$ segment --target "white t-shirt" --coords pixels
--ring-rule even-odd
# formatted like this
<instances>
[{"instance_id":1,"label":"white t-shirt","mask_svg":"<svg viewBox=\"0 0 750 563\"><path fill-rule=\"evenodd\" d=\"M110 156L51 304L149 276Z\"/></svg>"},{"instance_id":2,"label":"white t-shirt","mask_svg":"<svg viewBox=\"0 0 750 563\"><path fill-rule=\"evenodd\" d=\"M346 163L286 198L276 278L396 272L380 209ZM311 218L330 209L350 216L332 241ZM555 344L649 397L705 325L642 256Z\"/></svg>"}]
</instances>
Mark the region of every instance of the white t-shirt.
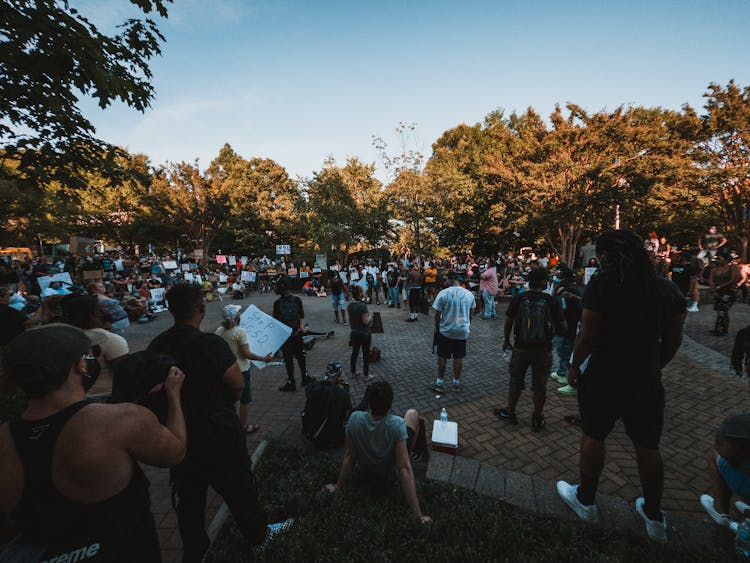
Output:
<instances>
[{"instance_id":1,"label":"white t-shirt","mask_svg":"<svg viewBox=\"0 0 750 563\"><path fill-rule=\"evenodd\" d=\"M438 294L432 306L433 308L441 313L440 324L440 333L448 338L464 340L468 338L470 330L471 311L475 308L475 299L473 294L466 289L460 286L451 286L441 291Z\"/></svg>"},{"instance_id":2,"label":"white t-shirt","mask_svg":"<svg viewBox=\"0 0 750 563\"><path fill-rule=\"evenodd\" d=\"M221 326L216 329L215 333L223 338L227 343L237 359L237 363L241 371L244 372L250 369L251 364L249 359L240 356L240 350L242 346L249 343L247 334L244 328L237 325L228 330Z\"/></svg>"}]
</instances>

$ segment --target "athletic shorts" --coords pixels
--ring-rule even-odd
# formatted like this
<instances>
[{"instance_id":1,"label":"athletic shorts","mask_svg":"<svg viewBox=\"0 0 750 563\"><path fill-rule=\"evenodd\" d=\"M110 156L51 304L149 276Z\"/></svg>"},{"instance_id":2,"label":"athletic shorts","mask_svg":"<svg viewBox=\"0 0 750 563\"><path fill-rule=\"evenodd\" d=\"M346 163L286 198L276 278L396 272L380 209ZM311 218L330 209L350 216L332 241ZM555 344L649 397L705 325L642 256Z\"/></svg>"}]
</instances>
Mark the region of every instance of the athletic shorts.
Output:
<instances>
[{"instance_id":1,"label":"athletic shorts","mask_svg":"<svg viewBox=\"0 0 750 563\"><path fill-rule=\"evenodd\" d=\"M438 333L437 344L437 354L439 358L446 359L454 358L455 359L463 359L466 355L466 339L454 339L446 337L442 333Z\"/></svg>"},{"instance_id":2,"label":"athletic shorts","mask_svg":"<svg viewBox=\"0 0 750 563\"><path fill-rule=\"evenodd\" d=\"M251 373L250 368L242 373L244 381L244 387L243 392L240 399L240 403L244 405L251 403L252 399L251 380Z\"/></svg>"},{"instance_id":3,"label":"athletic shorts","mask_svg":"<svg viewBox=\"0 0 750 563\"><path fill-rule=\"evenodd\" d=\"M346 293L342 292L338 294L331 294L331 303L333 310L345 310L346 306L345 294Z\"/></svg>"},{"instance_id":4,"label":"athletic shorts","mask_svg":"<svg viewBox=\"0 0 750 563\"><path fill-rule=\"evenodd\" d=\"M656 377L649 378L625 377L613 381L613 377L597 373L584 373L580 378L578 389L578 399L582 430L586 436L602 441L609 435L618 419L622 419L627 434L635 445L649 449L658 449L664 420L665 397L661 379Z\"/></svg>"},{"instance_id":5,"label":"athletic shorts","mask_svg":"<svg viewBox=\"0 0 750 563\"><path fill-rule=\"evenodd\" d=\"M533 393L538 397L546 397L547 381L549 377L552 364L552 354L550 349L543 348L539 349L524 349L516 347L513 351L509 365L509 389L515 391L519 391L525 388L525 378L529 367L531 368L532 386Z\"/></svg>"},{"instance_id":6,"label":"athletic shorts","mask_svg":"<svg viewBox=\"0 0 750 563\"><path fill-rule=\"evenodd\" d=\"M729 463L726 459L717 454L716 464L719 472L726 484L732 491L735 494L740 497L745 501L750 501L750 474L741 471Z\"/></svg>"}]
</instances>

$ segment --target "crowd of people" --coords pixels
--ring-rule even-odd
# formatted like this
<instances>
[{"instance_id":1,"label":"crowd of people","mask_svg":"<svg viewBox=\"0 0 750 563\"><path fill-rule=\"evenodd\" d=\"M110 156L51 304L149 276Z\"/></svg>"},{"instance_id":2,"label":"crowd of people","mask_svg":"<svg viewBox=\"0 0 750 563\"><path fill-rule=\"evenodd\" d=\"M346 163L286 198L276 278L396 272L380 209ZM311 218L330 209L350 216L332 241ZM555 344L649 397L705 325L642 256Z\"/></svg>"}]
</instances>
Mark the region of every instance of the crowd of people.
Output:
<instances>
[{"instance_id":1,"label":"crowd of people","mask_svg":"<svg viewBox=\"0 0 750 563\"><path fill-rule=\"evenodd\" d=\"M345 487L354 470L368 484L399 482L408 505L425 525L431 522L417 499L412 462L429 457L424 420L414 408L399 416L390 413L394 391L386 381L370 381L372 305L404 310L411 324L430 309L434 316L433 349L437 358L435 392L459 391L472 319L496 320L498 299L510 299L500 340L509 362L507 401L493 412L501 422L519 424L518 404L530 369L532 398L531 429L543 431L548 379L564 384L558 392L578 395L579 413L574 422L582 427L580 483L557 482L560 496L583 521L598 522L596 491L605 460L605 440L620 418L635 448L643 492L635 506L652 540L666 542L666 517L662 511L663 465L659 451L665 400L660 374L679 349L686 312L698 310L700 284L711 288L716 313L715 336L728 335L730 308L740 297L748 276L726 249L726 238L711 227L691 253L650 232L645 239L622 229L584 240L573 264L564 264L557 254L523 251L478 257L469 252L446 259L428 256L355 257L329 264L271 260L264 256L218 261L209 268L185 259L107 255L0 262L0 347L3 365L2 385L21 388L29 402L23 414L0 426L0 518L12 520L16 537L3 552L80 560L100 553L107 560L159 560L159 544L140 463L169 466L185 561L201 561L210 544L205 529L206 491L210 485L224 498L248 546L259 553L277 535L293 527L293 518L269 525L257 492L244 436L259 427L249 422L253 388L249 361L270 362L276 358L254 353L240 321L241 305L224 303L221 324L214 334L200 331L208 301L274 290L273 317L292 332L280 350L287 376L279 391L296 392L295 362L307 400L302 419L303 434L318 447L345 446L338 482L324 486L332 494ZM701 496L701 503L719 525L737 528L728 514L732 493L749 500L750 425L746 417L731 417L723 424L711 462L714 494ZM350 378L362 377L368 384L363 400L353 408L342 366L332 361L319 381L307 372L305 300L291 291L294 287L305 296L330 298L334 322L350 326ZM136 358L122 334L130 322L144 322L168 309L175 323ZM732 362L742 372L750 358L750 329L746 333ZM451 360L450 387L446 373Z\"/></svg>"}]
</instances>

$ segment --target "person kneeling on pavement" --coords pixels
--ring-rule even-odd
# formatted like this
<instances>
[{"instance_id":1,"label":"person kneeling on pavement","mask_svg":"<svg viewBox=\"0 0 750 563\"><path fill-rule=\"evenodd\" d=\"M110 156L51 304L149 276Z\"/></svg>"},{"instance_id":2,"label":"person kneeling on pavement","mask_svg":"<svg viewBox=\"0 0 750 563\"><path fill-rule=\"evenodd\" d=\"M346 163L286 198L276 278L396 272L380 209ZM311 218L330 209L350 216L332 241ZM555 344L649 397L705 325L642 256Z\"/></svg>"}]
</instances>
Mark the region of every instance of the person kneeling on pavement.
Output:
<instances>
[{"instance_id":1,"label":"person kneeling on pavement","mask_svg":"<svg viewBox=\"0 0 750 563\"><path fill-rule=\"evenodd\" d=\"M324 378L308 385L305 390L306 396L305 408L302 414L303 435L317 447L324 448L330 448L343 445L345 441L345 426L351 412L352 406L348 388L342 380L342 365L338 362L329 362Z\"/></svg>"},{"instance_id":2,"label":"person kneeling on pavement","mask_svg":"<svg viewBox=\"0 0 750 563\"><path fill-rule=\"evenodd\" d=\"M743 501L750 502L750 413L730 416L722 422L717 433L715 447L710 456L709 464L713 496L706 494L700 496L702 506L717 524L736 530L737 524L728 517L731 498L734 494L740 498L735 505L740 514L745 517L750 516L750 506Z\"/></svg>"},{"instance_id":3,"label":"person kneeling on pavement","mask_svg":"<svg viewBox=\"0 0 750 563\"><path fill-rule=\"evenodd\" d=\"M335 492L343 487L357 462L361 473L372 480L383 480L392 482L399 478L402 491L410 507L423 523L428 524L432 522L430 517L422 513L417 495L410 453L417 442L424 444L424 425L415 409L408 410L403 418L389 413L393 399L393 390L388 382L375 382L368 387L366 397L368 412L358 411L353 412L346 428L346 449L337 483L324 485L328 491Z\"/></svg>"}]
</instances>

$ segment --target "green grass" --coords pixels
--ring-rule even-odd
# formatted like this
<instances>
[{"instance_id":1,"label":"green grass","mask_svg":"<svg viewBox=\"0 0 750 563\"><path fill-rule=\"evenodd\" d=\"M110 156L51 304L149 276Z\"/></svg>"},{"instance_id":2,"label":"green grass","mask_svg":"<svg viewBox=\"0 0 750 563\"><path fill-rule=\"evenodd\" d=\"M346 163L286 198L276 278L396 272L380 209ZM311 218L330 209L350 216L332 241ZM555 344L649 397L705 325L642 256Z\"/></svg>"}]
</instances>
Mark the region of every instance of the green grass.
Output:
<instances>
[{"instance_id":1,"label":"green grass","mask_svg":"<svg viewBox=\"0 0 750 563\"><path fill-rule=\"evenodd\" d=\"M322 484L335 481L338 473L338 463L325 453L303 451L282 442L273 442L267 448L256 471L262 504L267 506L269 521L277 521L293 515L297 520L291 532L274 541L260 559L264 561L375 562L398 561L638 561L725 561L735 559L728 547L707 554L672 544L664 548L634 536L527 512L498 500L444 484L431 482L418 482L418 492L424 511L435 520L430 527L422 526L410 512L396 486L390 491L374 491L352 485L343 492L332 495L322 491ZM252 561L231 518L220 533L207 561Z\"/></svg>"}]
</instances>

